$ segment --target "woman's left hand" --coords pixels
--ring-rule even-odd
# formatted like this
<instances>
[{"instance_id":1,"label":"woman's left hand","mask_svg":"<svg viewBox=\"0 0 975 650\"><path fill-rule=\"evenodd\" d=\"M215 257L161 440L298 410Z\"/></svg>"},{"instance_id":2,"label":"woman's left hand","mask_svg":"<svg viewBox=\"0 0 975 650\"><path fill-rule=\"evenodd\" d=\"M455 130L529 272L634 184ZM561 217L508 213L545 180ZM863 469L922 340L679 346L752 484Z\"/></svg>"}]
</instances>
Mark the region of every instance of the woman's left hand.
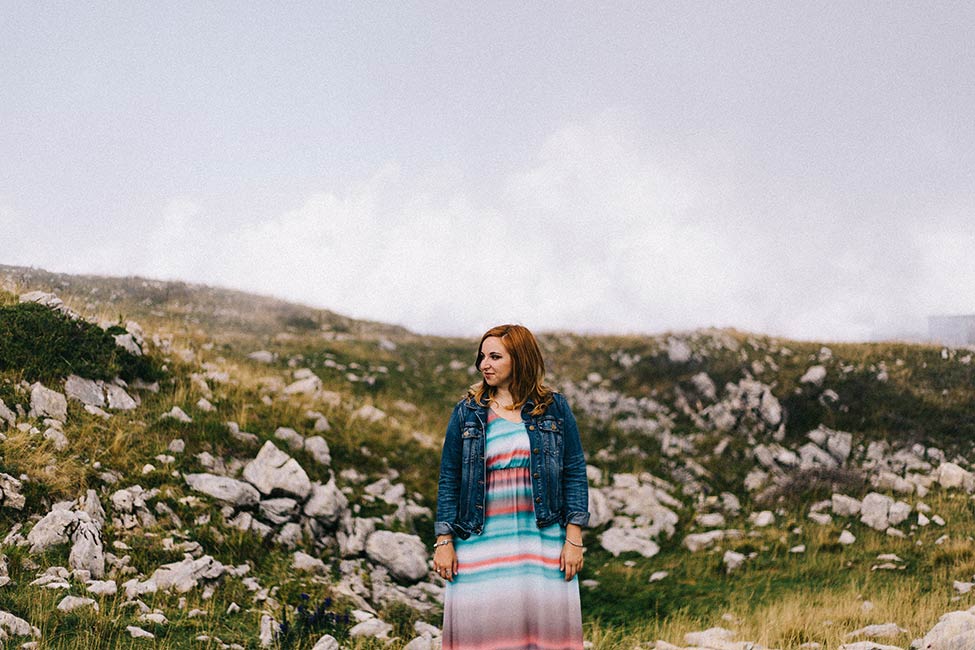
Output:
<instances>
[{"instance_id":1,"label":"woman's left hand","mask_svg":"<svg viewBox=\"0 0 975 650\"><path fill-rule=\"evenodd\" d=\"M565 541L560 557L560 570L564 572L566 581L571 581L576 574L580 571L584 564L583 549L573 545Z\"/></svg>"}]
</instances>

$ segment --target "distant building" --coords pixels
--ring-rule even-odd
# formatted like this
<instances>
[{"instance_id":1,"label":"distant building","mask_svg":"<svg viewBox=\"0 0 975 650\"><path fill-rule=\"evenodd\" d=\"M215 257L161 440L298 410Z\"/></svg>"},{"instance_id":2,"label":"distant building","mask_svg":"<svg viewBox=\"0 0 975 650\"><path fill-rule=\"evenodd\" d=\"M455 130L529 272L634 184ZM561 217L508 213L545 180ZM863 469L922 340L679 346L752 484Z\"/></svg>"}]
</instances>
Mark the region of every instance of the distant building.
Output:
<instances>
[{"instance_id":1,"label":"distant building","mask_svg":"<svg viewBox=\"0 0 975 650\"><path fill-rule=\"evenodd\" d=\"M958 346L975 345L975 315L948 315L946 316L932 316L928 317L929 335L931 340L947 345Z\"/></svg>"}]
</instances>

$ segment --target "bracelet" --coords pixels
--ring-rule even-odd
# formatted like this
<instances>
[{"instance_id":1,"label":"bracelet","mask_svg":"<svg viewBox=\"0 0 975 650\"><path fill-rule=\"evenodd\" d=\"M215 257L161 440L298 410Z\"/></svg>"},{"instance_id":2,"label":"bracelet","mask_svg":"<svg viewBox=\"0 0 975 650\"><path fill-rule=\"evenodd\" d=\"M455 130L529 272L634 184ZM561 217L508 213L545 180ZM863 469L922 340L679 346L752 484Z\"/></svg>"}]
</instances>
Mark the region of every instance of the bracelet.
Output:
<instances>
[{"instance_id":1,"label":"bracelet","mask_svg":"<svg viewBox=\"0 0 975 650\"><path fill-rule=\"evenodd\" d=\"M574 542L567 537L566 537L565 541L571 545L576 547L579 548L585 549L585 547L583 544L579 544Z\"/></svg>"},{"instance_id":2,"label":"bracelet","mask_svg":"<svg viewBox=\"0 0 975 650\"><path fill-rule=\"evenodd\" d=\"M447 539L440 541L436 542L433 544L433 548L435 549L441 546L450 545L453 543L451 539Z\"/></svg>"}]
</instances>

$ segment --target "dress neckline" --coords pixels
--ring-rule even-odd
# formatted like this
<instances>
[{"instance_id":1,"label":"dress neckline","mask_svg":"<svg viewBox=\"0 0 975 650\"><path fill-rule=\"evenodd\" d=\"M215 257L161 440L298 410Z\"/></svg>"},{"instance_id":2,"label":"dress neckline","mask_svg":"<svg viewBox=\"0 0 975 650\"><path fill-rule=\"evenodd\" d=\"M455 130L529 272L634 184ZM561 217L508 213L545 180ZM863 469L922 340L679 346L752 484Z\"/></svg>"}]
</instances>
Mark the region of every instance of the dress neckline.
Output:
<instances>
[{"instance_id":1,"label":"dress neckline","mask_svg":"<svg viewBox=\"0 0 975 650\"><path fill-rule=\"evenodd\" d=\"M506 421L513 424L522 424L523 422L519 412L517 420L509 419L505 417L499 413L491 406L490 411L497 418Z\"/></svg>"}]
</instances>

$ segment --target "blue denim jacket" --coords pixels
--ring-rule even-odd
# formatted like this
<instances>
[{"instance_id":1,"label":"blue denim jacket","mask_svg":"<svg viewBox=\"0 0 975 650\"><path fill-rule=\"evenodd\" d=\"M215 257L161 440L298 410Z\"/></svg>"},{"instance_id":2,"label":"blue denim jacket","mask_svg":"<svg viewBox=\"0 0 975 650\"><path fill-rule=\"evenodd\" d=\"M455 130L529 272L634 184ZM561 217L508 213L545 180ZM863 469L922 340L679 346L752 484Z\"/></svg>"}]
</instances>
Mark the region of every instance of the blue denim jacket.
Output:
<instances>
[{"instance_id":1,"label":"blue denim jacket","mask_svg":"<svg viewBox=\"0 0 975 650\"><path fill-rule=\"evenodd\" d=\"M589 520L586 465L576 421L564 397L555 392L553 402L541 416L530 415L535 405L530 401L522 407L522 416L530 441L530 467L536 524L541 528L553 523L587 525ZM484 523L486 470L485 449L485 434L488 406L466 398L455 406L447 427L441 459L435 527L435 535L450 534L466 539L472 534L480 534Z\"/></svg>"}]
</instances>

